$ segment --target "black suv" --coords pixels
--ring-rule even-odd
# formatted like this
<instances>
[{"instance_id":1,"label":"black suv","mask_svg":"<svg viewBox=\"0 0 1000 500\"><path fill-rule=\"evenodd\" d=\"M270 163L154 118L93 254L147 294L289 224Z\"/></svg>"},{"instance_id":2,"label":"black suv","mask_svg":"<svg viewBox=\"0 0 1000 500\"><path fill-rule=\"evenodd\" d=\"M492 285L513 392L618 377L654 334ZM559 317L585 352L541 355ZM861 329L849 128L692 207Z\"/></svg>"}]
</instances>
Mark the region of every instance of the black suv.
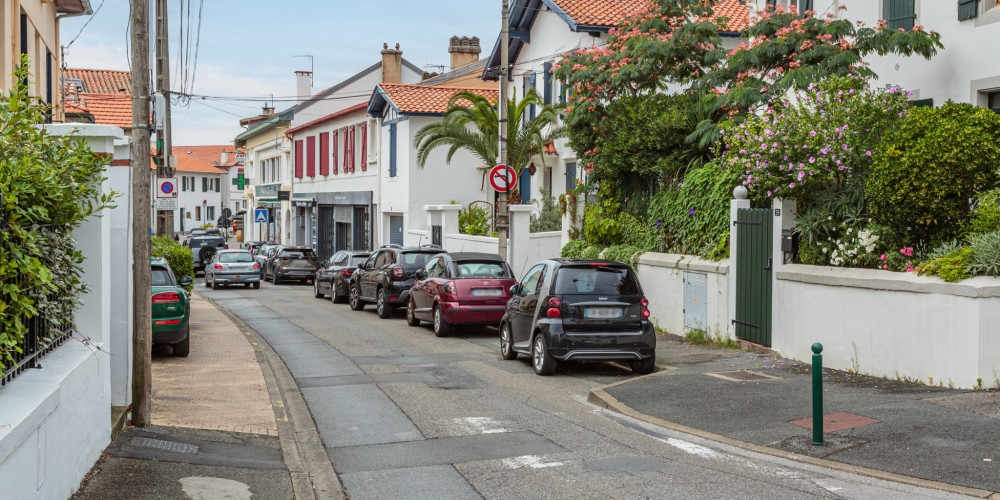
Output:
<instances>
[{"instance_id":1,"label":"black suv","mask_svg":"<svg viewBox=\"0 0 1000 500\"><path fill-rule=\"evenodd\" d=\"M511 287L512 296L500 324L501 352L504 359L513 360L520 354L531 355L535 372L541 376L554 373L557 361L584 360L628 361L634 373L643 374L652 373L655 362L655 330L649 319L648 301L644 296L638 280L630 266L618 262L572 259L543 260L530 269L521 282Z\"/></svg>"},{"instance_id":2,"label":"black suv","mask_svg":"<svg viewBox=\"0 0 1000 500\"><path fill-rule=\"evenodd\" d=\"M415 280L415 273L419 270L434 256L445 252L437 245L426 245L418 247L401 247L397 245L388 245L381 248L372 254L353 274L350 280L349 301L351 308L356 311L362 310L367 302L374 302L379 317L385 319L391 317L394 308L407 305L409 300L409 290Z\"/></svg>"},{"instance_id":3,"label":"black suv","mask_svg":"<svg viewBox=\"0 0 1000 500\"><path fill-rule=\"evenodd\" d=\"M195 272L204 271L204 267L211 259L218 250L228 249L226 242L220 236L193 236L186 241L185 245L191 249L193 256L193 267Z\"/></svg>"},{"instance_id":4,"label":"black suv","mask_svg":"<svg viewBox=\"0 0 1000 500\"><path fill-rule=\"evenodd\" d=\"M315 274L320 265L318 258L310 247L302 246L283 246L278 248L268 260L267 265L269 266L272 283L276 285L280 284L282 280L288 280L311 281L315 279Z\"/></svg>"}]
</instances>

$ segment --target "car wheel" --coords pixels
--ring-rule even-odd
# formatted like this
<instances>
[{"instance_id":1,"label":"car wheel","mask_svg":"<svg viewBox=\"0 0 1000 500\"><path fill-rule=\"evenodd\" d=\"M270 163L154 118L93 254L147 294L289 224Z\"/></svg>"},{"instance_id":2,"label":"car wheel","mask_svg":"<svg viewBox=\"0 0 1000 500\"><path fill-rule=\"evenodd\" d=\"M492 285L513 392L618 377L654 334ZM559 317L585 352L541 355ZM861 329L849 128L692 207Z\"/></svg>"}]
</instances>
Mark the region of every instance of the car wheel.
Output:
<instances>
[{"instance_id":1,"label":"car wheel","mask_svg":"<svg viewBox=\"0 0 1000 500\"><path fill-rule=\"evenodd\" d=\"M550 375L555 372L556 361L552 358L547 349L544 335L540 333L536 335L532 345L532 356L533 366L536 374L544 376Z\"/></svg>"},{"instance_id":2,"label":"car wheel","mask_svg":"<svg viewBox=\"0 0 1000 500\"><path fill-rule=\"evenodd\" d=\"M638 361L634 361L630 362L630 366L634 373L639 375L643 375L651 373L654 371L655 363L655 356Z\"/></svg>"},{"instance_id":3,"label":"car wheel","mask_svg":"<svg viewBox=\"0 0 1000 500\"><path fill-rule=\"evenodd\" d=\"M349 301L351 309L355 311L360 311L364 309L365 305L361 300L359 291L356 285L354 286L350 286L349 291Z\"/></svg>"},{"instance_id":4,"label":"car wheel","mask_svg":"<svg viewBox=\"0 0 1000 500\"><path fill-rule=\"evenodd\" d=\"M408 303L406 314L407 324L412 327L416 327L420 326L421 322L418 318L415 317L415 305L412 299Z\"/></svg>"},{"instance_id":5,"label":"car wheel","mask_svg":"<svg viewBox=\"0 0 1000 500\"><path fill-rule=\"evenodd\" d=\"M443 337L447 336L450 330L450 326L444 319L440 306L435 305L433 311L433 322L434 332L437 337Z\"/></svg>"},{"instance_id":6,"label":"car wheel","mask_svg":"<svg viewBox=\"0 0 1000 500\"><path fill-rule=\"evenodd\" d=\"M204 286L207 288L211 288L211 285L208 278L207 274L206 274L204 282Z\"/></svg>"},{"instance_id":7,"label":"car wheel","mask_svg":"<svg viewBox=\"0 0 1000 500\"><path fill-rule=\"evenodd\" d=\"M277 286L281 283L281 280L277 272L274 272L272 279L272 283Z\"/></svg>"},{"instance_id":8,"label":"car wheel","mask_svg":"<svg viewBox=\"0 0 1000 500\"><path fill-rule=\"evenodd\" d=\"M253 283L253 288L255 289L259 289L260 287L260 282L258 281Z\"/></svg>"},{"instance_id":9,"label":"car wheel","mask_svg":"<svg viewBox=\"0 0 1000 500\"><path fill-rule=\"evenodd\" d=\"M221 286L217 281L213 280L212 287L213 290L218 290L222 287Z\"/></svg>"},{"instance_id":10,"label":"car wheel","mask_svg":"<svg viewBox=\"0 0 1000 500\"><path fill-rule=\"evenodd\" d=\"M251 284L249 283L245 283L244 286L246 288L250 288Z\"/></svg>"},{"instance_id":11,"label":"car wheel","mask_svg":"<svg viewBox=\"0 0 1000 500\"><path fill-rule=\"evenodd\" d=\"M503 359L508 360L513 360L517 358L518 354L513 347L513 342L509 324L505 323L501 326L500 333L500 348Z\"/></svg>"},{"instance_id":12,"label":"car wheel","mask_svg":"<svg viewBox=\"0 0 1000 500\"><path fill-rule=\"evenodd\" d=\"M173 355L179 357L186 357L189 355L190 347L190 328L189 325L186 329L186 334L184 340L173 345Z\"/></svg>"},{"instance_id":13,"label":"car wheel","mask_svg":"<svg viewBox=\"0 0 1000 500\"><path fill-rule=\"evenodd\" d=\"M319 290L319 286L318 281L314 280L313 280L314 290L314 297L317 298L323 298L326 296Z\"/></svg>"},{"instance_id":14,"label":"car wheel","mask_svg":"<svg viewBox=\"0 0 1000 500\"><path fill-rule=\"evenodd\" d=\"M387 301L385 295L384 289L380 288L377 293L376 300L377 313L379 317L383 319L389 319L392 315L392 309L391 305Z\"/></svg>"}]
</instances>

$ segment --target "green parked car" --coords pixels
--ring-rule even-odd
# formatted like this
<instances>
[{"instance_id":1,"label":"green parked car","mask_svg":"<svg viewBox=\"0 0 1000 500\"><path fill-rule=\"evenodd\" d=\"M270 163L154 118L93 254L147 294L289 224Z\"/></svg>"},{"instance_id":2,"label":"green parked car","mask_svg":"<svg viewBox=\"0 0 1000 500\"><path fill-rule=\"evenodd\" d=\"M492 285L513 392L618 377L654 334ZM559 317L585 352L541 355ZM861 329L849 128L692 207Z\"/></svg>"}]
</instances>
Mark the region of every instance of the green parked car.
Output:
<instances>
[{"instance_id":1,"label":"green parked car","mask_svg":"<svg viewBox=\"0 0 1000 500\"><path fill-rule=\"evenodd\" d=\"M174 356L188 357L190 346L190 300L187 290L183 287L192 285L192 279L189 275L184 277L178 282L168 262L163 257L151 257L152 340L152 344L172 344Z\"/></svg>"}]
</instances>

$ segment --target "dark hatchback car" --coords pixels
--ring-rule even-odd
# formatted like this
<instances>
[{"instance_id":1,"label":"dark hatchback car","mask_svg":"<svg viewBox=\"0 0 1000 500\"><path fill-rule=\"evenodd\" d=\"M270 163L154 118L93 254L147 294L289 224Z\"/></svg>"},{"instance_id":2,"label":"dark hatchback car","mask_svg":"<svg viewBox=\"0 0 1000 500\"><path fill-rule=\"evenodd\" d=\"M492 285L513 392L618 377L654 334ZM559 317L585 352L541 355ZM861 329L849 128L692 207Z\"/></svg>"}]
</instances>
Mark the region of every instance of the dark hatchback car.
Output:
<instances>
[{"instance_id":1,"label":"dark hatchback car","mask_svg":"<svg viewBox=\"0 0 1000 500\"><path fill-rule=\"evenodd\" d=\"M191 250L194 258L193 263L195 272L203 271L205 265L219 250L228 249L226 242L220 236L195 236L188 239L185 243Z\"/></svg>"},{"instance_id":2,"label":"dark hatchback car","mask_svg":"<svg viewBox=\"0 0 1000 500\"><path fill-rule=\"evenodd\" d=\"M150 261L151 267L151 301L152 335L151 340L153 344L169 344L173 346L173 356L187 357L190 350L190 299L186 287L192 285L192 277L184 276L178 281L168 262L163 257L152 257Z\"/></svg>"},{"instance_id":3,"label":"dark hatchback car","mask_svg":"<svg viewBox=\"0 0 1000 500\"><path fill-rule=\"evenodd\" d=\"M595 360L628 362L633 371L639 374L651 373L655 365L655 330L649 319L648 302L631 267L618 262L568 259L554 259L539 262L528 271L522 281L511 288L512 296L500 326L501 353L504 359L513 360L519 353L531 356L535 372L540 375L551 375L558 361Z\"/></svg>"},{"instance_id":4,"label":"dark hatchback car","mask_svg":"<svg viewBox=\"0 0 1000 500\"><path fill-rule=\"evenodd\" d=\"M368 259L352 276L350 282L349 302L352 309L358 311L364 309L366 302L375 302L378 316L384 319L391 317L394 308L406 305L409 301L410 286L414 283L416 271L422 269L432 257L443 252L441 248L436 246L404 247L394 245L382 247L371 255Z\"/></svg>"},{"instance_id":5,"label":"dark hatchback car","mask_svg":"<svg viewBox=\"0 0 1000 500\"><path fill-rule=\"evenodd\" d=\"M272 283L278 285L284 280L310 281L314 279L317 270L320 266L318 258L310 247L298 247L289 246L280 247L269 261Z\"/></svg>"},{"instance_id":6,"label":"dark hatchback car","mask_svg":"<svg viewBox=\"0 0 1000 500\"><path fill-rule=\"evenodd\" d=\"M477 253L436 254L417 274L418 279L410 288L410 298L407 308L407 321L410 326L419 326L421 321L431 321L436 336L442 337L448 334L452 325L498 325L506 310L506 304L511 297L510 289L515 282L509 266L504 259L495 254Z\"/></svg>"},{"instance_id":7,"label":"dark hatchback car","mask_svg":"<svg viewBox=\"0 0 1000 500\"><path fill-rule=\"evenodd\" d=\"M354 271L369 258L371 252L363 251L340 251L322 263L316 274L314 282L314 297L323 298L326 294L330 295L332 302L337 303L346 302L349 292L349 282Z\"/></svg>"}]
</instances>

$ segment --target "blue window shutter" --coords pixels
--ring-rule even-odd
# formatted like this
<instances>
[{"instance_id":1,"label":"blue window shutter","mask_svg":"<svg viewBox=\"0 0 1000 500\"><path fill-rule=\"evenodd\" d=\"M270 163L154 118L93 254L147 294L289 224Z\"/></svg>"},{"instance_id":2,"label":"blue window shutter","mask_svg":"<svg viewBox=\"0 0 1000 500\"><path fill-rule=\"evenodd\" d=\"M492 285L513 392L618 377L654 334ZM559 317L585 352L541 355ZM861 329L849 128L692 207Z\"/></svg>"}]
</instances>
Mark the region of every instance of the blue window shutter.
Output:
<instances>
[{"instance_id":1,"label":"blue window shutter","mask_svg":"<svg viewBox=\"0 0 1000 500\"><path fill-rule=\"evenodd\" d=\"M390 157L389 176L394 178L397 174L397 124L394 123L390 125Z\"/></svg>"},{"instance_id":2,"label":"blue window shutter","mask_svg":"<svg viewBox=\"0 0 1000 500\"><path fill-rule=\"evenodd\" d=\"M534 104L529 106L529 120L535 118L536 114L536 108ZM536 85L536 74L532 73L530 76L530 87L533 89L537 88Z\"/></svg>"},{"instance_id":3,"label":"blue window shutter","mask_svg":"<svg viewBox=\"0 0 1000 500\"><path fill-rule=\"evenodd\" d=\"M543 103L547 105L552 103L552 92L553 88L552 81L552 63L544 63L543 88Z\"/></svg>"},{"instance_id":4,"label":"blue window shutter","mask_svg":"<svg viewBox=\"0 0 1000 500\"><path fill-rule=\"evenodd\" d=\"M519 189L521 198L523 203L527 203L530 201L531 191L531 177L527 167L522 170L522 174L519 183Z\"/></svg>"},{"instance_id":5,"label":"blue window shutter","mask_svg":"<svg viewBox=\"0 0 1000 500\"><path fill-rule=\"evenodd\" d=\"M958 0L958 20L960 21L975 18L978 14L978 0Z\"/></svg>"},{"instance_id":6,"label":"blue window shutter","mask_svg":"<svg viewBox=\"0 0 1000 500\"><path fill-rule=\"evenodd\" d=\"M567 163L565 175L566 179L566 191L569 192L573 190L576 186L577 165L574 161L573 163Z\"/></svg>"}]
</instances>

